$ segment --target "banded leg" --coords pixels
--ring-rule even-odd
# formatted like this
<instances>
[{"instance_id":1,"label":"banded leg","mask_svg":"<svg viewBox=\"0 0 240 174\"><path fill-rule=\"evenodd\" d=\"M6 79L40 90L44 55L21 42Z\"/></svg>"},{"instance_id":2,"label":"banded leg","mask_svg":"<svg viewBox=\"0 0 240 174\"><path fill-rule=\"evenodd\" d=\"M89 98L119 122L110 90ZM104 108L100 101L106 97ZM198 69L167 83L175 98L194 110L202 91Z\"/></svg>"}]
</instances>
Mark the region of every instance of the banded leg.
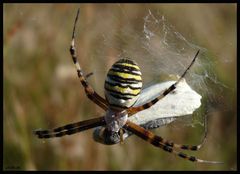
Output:
<instances>
[{"instance_id":1,"label":"banded leg","mask_svg":"<svg viewBox=\"0 0 240 174\"><path fill-rule=\"evenodd\" d=\"M162 92L159 96L147 103L142 105L143 106L132 107L127 110L127 111L129 115L130 116L138 112L149 108L163 98L175 89L177 85L184 77L195 61L198 55L200 50L198 50L191 63L181 76L176 83L175 83L169 87L169 88Z\"/></svg>"},{"instance_id":2,"label":"banded leg","mask_svg":"<svg viewBox=\"0 0 240 174\"><path fill-rule=\"evenodd\" d=\"M128 120L124 127L126 129L129 131L130 131L139 137L155 146L160 148L168 152L173 153L180 157L193 162L201 163L218 164L222 163L223 162L212 161L208 161L196 158L197 157L191 156L190 156L181 152L174 150L173 147L172 147L168 145L163 142L161 137L155 135L151 132L129 121Z\"/></svg>"},{"instance_id":3,"label":"banded leg","mask_svg":"<svg viewBox=\"0 0 240 174\"><path fill-rule=\"evenodd\" d=\"M180 149L185 150L197 151L202 147L206 140L207 130L205 126L205 133L203 138L200 144L196 145L187 145L174 143L173 141L167 140L159 136L157 136L159 142L160 141L162 143L163 143L168 146L171 147ZM142 127L143 129L148 130L146 129ZM142 126L137 125L140 127Z\"/></svg>"},{"instance_id":4,"label":"banded leg","mask_svg":"<svg viewBox=\"0 0 240 174\"><path fill-rule=\"evenodd\" d=\"M204 135L202 140L200 144L196 145L187 145L177 144L172 141L166 140L164 140L161 136L160 139L162 139L162 143L166 144L166 145L174 148L178 148L184 150L188 150L197 151L203 146L206 141L207 133L207 117L205 117L204 122L204 126L205 130L204 131Z\"/></svg>"},{"instance_id":5,"label":"banded leg","mask_svg":"<svg viewBox=\"0 0 240 174\"><path fill-rule=\"evenodd\" d=\"M105 110L107 110L108 106L108 105L107 101L95 92L93 88L89 85L86 79L83 74L82 70L78 61L76 52L75 43L75 32L76 24L78 19L79 13L79 8L77 14L74 24L74 25L72 37L72 43L71 41L70 51L72 58L73 61L75 65L77 70L77 74L83 87L84 87L87 97L95 103Z\"/></svg>"},{"instance_id":6,"label":"banded leg","mask_svg":"<svg viewBox=\"0 0 240 174\"><path fill-rule=\"evenodd\" d=\"M48 138L61 137L65 135L69 135L73 134L89 129L100 126L102 126L106 125L104 117L98 117L100 118L95 118L87 120L74 123L63 126L50 130L38 130L34 131L34 134L38 136L38 138Z\"/></svg>"}]
</instances>

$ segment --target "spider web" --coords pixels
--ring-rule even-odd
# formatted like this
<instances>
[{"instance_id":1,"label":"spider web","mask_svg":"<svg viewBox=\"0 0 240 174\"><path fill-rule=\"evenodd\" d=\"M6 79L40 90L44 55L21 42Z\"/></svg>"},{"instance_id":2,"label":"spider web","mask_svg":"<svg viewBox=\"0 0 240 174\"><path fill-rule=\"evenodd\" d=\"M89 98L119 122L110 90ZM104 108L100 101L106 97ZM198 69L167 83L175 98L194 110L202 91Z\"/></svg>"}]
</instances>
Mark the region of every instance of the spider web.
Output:
<instances>
[{"instance_id":1,"label":"spider web","mask_svg":"<svg viewBox=\"0 0 240 174\"><path fill-rule=\"evenodd\" d=\"M201 107L204 107L204 113L199 112L195 112L193 120L187 122L184 118L184 124L192 126L199 124L203 126L203 116L214 110L215 103L220 104L223 96L219 95L224 89L229 87L219 81L214 69L217 64L208 55L210 54L208 49L201 46L182 35L173 25L168 22L167 18L159 12L148 9L143 17L137 17L137 21L141 24L136 27L128 21L128 11L125 11L120 5L122 16L124 16L125 23L121 21L118 16L113 16L116 23L124 23L119 28L118 33L114 30L100 31L99 36L102 43L101 47L94 52L93 59L106 59L106 57L116 60L124 57L128 57L135 60L140 66L143 76L144 87L146 87L162 81L175 80L181 75L191 62L198 50L201 50L195 63L185 77L189 85L203 97ZM93 85L98 83L99 78L104 79L106 76L107 71L111 65L108 66L105 71L97 66L93 73L98 75L102 74L101 77L94 77ZM113 52L117 52L117 56L110 56L106 53L104 48L107 48ZM104 28L110 28L107 23L104 23ZM102 88L97 88L98 91L103 94ZM97 85L102 87L104 82L101 85Z\"/></svg>"}]
</instances>

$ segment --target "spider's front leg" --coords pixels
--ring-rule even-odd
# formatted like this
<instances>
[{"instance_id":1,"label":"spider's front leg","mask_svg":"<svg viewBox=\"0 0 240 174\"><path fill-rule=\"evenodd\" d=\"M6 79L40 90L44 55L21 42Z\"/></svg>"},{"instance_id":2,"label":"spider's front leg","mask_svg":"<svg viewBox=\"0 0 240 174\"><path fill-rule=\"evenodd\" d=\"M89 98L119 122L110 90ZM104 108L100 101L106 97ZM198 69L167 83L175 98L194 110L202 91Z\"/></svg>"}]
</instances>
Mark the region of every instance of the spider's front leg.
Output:
<instances>
[{"instance_id":1,"label":"spider's front leg","mask_svg":"<svg viewBox=\"0 0 240 174\"><path fill-rule=\"evenodd\" d=\"M94 91L94 90L88 83L86 79L83 74L82 70L78 61L76 52L75 43L75 32L76 24L78 19L79 13L79 8L77 14L75 21L73 31L71 44L70 49L71 56L73 61L75 65L77 70L77 74L83 87L84 87L87 97L95 103L105 110L109 109L108 108L108 104L107 101Z\"/></svg>"},{"instance_id":2,"label":"spider's front leg","mask_svg":"<svg viewBox=\"0 0 240 174\"><path fill-rule=\"evenodd\" d=\"M102 126L106 125L106 123L104 117L97 117L99 118L95 118L78 122L69 124L50 130L38 130L34 131L34 134L39 138L44 139L48 138L61 137L67 135L71 135L85 130L100 126Z\"/></svg>"},{"instance_id":3,"label":"spider's front leg","mask_svg":"<svg viewBox=\"0 0 240 174\"><path fill-rule=\"evenodd\" d=\"M152 132L145 129L140 126L139 126L128 120L124 127L126 130L130 131L139 137L155 146L160 148L168 152L173 153L178 156L182 158L186 159L193 162L202 163L216 164L220 164L223 162L213 161L208 161L196 158L197 157L191 156L190 156L181 152L174 150L172 146L165 142L164 142L162 138L153 134Z\"/></svg>"}]
</instances>

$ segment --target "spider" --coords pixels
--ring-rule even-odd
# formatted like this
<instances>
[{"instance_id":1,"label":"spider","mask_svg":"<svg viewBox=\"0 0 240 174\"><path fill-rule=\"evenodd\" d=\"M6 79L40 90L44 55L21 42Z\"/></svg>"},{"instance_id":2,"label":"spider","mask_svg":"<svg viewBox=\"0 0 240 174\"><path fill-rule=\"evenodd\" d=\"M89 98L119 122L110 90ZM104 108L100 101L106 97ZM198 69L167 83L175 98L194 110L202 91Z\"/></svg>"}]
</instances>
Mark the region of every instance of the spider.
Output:
<instances>
[{"instance_id":1,"label":"spider","mask_svg":"<svg viewBox=\"0 0 240 174\"><path fill-rule=\"evenodd\" d=\"M154 134L149 130L169 123L175 120L175 117L157 119L153 122L147 121L143 124L138 125L136 121L134 123L133 118L137 118L137 114L143 113L158 103L164 98L171 95L175 91L185 82L184 77L194 63L198 55L200 50L198 50L191 63L177 81L174 81L166 83L162 92L158 92L148 101L144 100L145 96L141 95L142 83L141 72L139 67L136 62L128 58L123 58L114 63L108 73L105 82L105 99L95 92L93 88L91 87L83 73L77 57L75 45L75 30L79 14L79 9L78 9L74 24L70 49L70 53L74 64L75 64L78 76L88 98L107 112L105 115L100 117L69 124L50 130L39 130L33 131L38 138L47 138L60 137L77 133L92 128L96 128L93 134L95 141L105 144L116 144L122 141L132 134L134 134L139 137L155 146L160 148L167 152L172 153L182 158L193 162L202 163L207 163L216 164L222 162L203 160L176 150L177 149L196 151L199 150L203 143L196 145L183 145L172 142ZM190 113L192 113L199 105L195 106ZM138 102L139 97L143 99L143 102ZM193 90L189 90L187 93L191 92ZM146 119L149 116L145 115Z\"/></svg>"}]
</instances>

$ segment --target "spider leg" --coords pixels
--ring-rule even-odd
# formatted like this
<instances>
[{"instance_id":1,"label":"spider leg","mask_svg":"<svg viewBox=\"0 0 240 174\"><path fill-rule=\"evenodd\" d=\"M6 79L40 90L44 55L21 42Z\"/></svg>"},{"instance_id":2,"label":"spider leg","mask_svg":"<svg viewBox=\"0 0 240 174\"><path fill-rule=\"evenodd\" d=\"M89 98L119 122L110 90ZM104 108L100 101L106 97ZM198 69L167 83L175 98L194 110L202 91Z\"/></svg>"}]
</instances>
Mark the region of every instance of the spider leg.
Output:
<instances>
[{"instance_id":1,"label":"spider leg","mask_svg":"<svg viewBox=\"0 0 240 174\"><path fill-rule=\"evenodd\" d=\"M204 137L201 142L200 144L196 145L192 145L180 144L174 143L174 142L163 138L159 136L158 137L158 141L160 141L160 142L165 144L166 145L171 147L180 149L185 150L197 151L202 147L206 140L207 131L205 126L205 132ZM138 124L138 126L143 128L147 130L148 130L148 129L142 126L139 126Z\"/></svg>"},{"instance_id":2,"label":"spider leg","mask_svg":"<svg viewBox=\"0 0 240 174\"><path fill-rule=\"evenodd\" d=\"M77 74L79 78L81 83L85 90L85 92L88 98L105 110L107 110L108 106L108 105L107 101L94 91L94 90L88 83L86 79L83 74L82 70L78 61L76 52L75 43L75 31L76 25L78 18L79 12L79 8L77 14L75 21L73 31L71 44L70 49L71 56L73 61L75 65L77 70Z\"/></svg>"},{"instance_id":3,"label":"spider leg","mask_svg":"<svg viewBox=\"0 0 240 174\"><path fill-rule=\"evenodd\" d=\"M50 130L38 130L34 131L34 134L39 138L48 138L61 137L65 135L69 135L73 134L89 129L99 126L102 126L106 124L105 121L104 117L98 117L100 118L95 118L87 120L74 123L63 126Z\"/></svg>"},{"instance_id":4,"label":"spider leg","mask_svg":"<svg viewBox=\"0 0 240 174\"><path fill-rule=\"evenodd\" d=\"M152 132L145 129L140 126L137 125L132 122L128 121L127 122L124 127L126 129L129 131L130 131L139 137L152 144L153 145L162 149L165 151L172 153L173 153L178 156L187 160L194 162L201 163L218 164L222 163L223 162L212 161L208 161L196 158L197 157L191 156L190 156L181 152L177 151L172 148L176 146L173 146L173 147L165 142L164 141L161 137L154 135Z\"/></svg>"},{"instance_id":5,"label":"spider leg","mask_svg":"<svg viewBox=\"0 0 240 174\"><path fill-rule=\"evenodd\" d=\"M142 105L143 106L132 107L128 109L127 110L127 111L129 115L130 116L138 112L149 108L163 98L175 89L177 85L184 77L195 61L198 55L200 50L198 50L192 61L188 67L177 81L172 85L160 94L159 96L147 103Z\"/></svg>"},{"instance_id":6,"label":"spider leg","mask_svg":"<svg viewBox=\"0 0 240 174\"><path fill-rule=\"evenodd\" d=\"M86 79L93 75L93 72L89 72L91 73L86 74L85 78L86 76Z\"/></svg>"},{"instance_id":7,"label":"spider leg","mask_svg":"<svg viewBox=\"0 0 240 174\"><path fill-rule=\"evenodd\" d=\"M207 117L205 117L204 124L204 129L205 127L204 134L204 135L202 140L200 144L196 145L187 145L177 144L171 141L167 140L163 140L162 142L171 147L180 148L178 149L187 150L198 151L203 145L206 141L207 133Z\"/></svg>"},{"instance_id":8,"label":"spider leg","mask_svg":"<svg viewBox=\"0 0 240 174\"><path fill-rule=\"evenodd\" d=\"M198 151L203 145L206 141L207 133L207 117L205 117L204 122L204 135L202 140L200 144L196 145L189 145L177 144L172 141L171 141L164 139L163 138L159 136L159 138L161 141L163 143L168 146L175 148L178 148L184 150Z\"/></svg>"}]
</instances>

